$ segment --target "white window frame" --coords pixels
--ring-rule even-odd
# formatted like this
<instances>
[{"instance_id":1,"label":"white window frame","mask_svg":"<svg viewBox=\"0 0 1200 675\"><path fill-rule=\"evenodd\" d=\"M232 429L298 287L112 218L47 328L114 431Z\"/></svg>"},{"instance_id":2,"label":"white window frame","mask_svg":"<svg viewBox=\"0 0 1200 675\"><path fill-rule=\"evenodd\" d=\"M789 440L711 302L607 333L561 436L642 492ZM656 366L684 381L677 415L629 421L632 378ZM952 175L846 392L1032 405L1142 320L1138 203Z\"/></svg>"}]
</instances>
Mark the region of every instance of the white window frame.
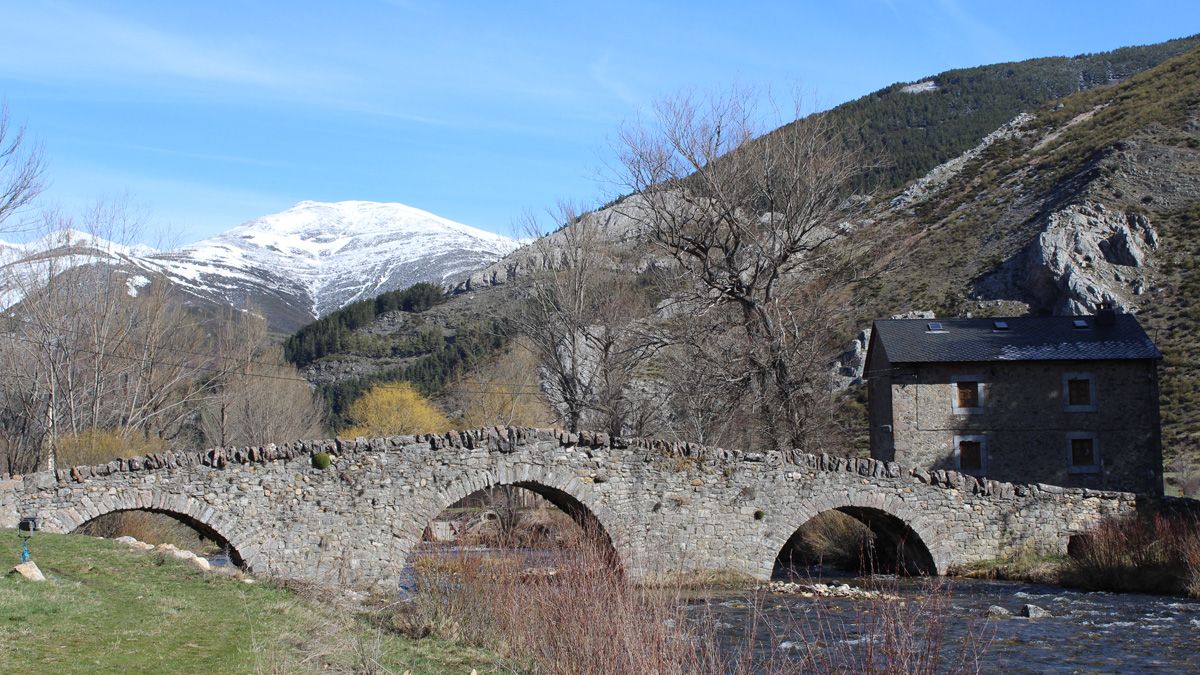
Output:
<instances>
[{"instance_id":1,"label":"white window frame","mask_svg":"<svg viewBox=\"0 0 1200 675\"><path fill-rule=\"evenodd\" d=\"M1101 463L1100 446L1098 434L1094 432L1067 432L1066 437L1066 458L1069 473L1076 474L1099 473L1101 469ZM1093 463L1089 465L1074 465L1072 442L1078 439L1090 439L1092 443L1092 455Z\"/></svg>"},{"instance_id":2,"label":"white window frame","mask_svg":"<svg viewBox=\"0 0 1200 675\"><path fill-rule=\"evenodd\" d=\"M1063 411L1068 412L1096 412L1098 408L1098 392L1097 381L1093 374L1088 372L1063 372L1062 380ZM1069 384L1071 380L1087 380L1089 384L1090 396L1090 405L1070 405L1070 397Z\"/></svg>"},{"instance_id":3,"label":"white window frame","mask_svg":"<svg viewBox=\"0 0 1200 675\"><path fill-rule=\"evenodd\" d=\"M986 434L974 434L972 435L954 435L953 440L953 446L955 465L956 469L961 473L966 473L970 475L984 476L988 473L989 463L989 453L988 440ZM971 472L962 468L960 452L960 443L964 441L973 442L980 442L980 468L978 472Z\"/></svg>"},{"instance_id":4,"label":"white window frame","mask_svg":"<svg viewBox=\"0 0 1200 675\"><path fill-rule=\"evenodd\" d=\"M979 414L983 413L987 404L986 397L986 392L987 388L982 375L955 375L950 378L952 412L957 415ZM977 383L977 397L979 405L975 407L959 407L958 384L961 382L970 382L973 381Z\"/></svg>"}]
</instances>

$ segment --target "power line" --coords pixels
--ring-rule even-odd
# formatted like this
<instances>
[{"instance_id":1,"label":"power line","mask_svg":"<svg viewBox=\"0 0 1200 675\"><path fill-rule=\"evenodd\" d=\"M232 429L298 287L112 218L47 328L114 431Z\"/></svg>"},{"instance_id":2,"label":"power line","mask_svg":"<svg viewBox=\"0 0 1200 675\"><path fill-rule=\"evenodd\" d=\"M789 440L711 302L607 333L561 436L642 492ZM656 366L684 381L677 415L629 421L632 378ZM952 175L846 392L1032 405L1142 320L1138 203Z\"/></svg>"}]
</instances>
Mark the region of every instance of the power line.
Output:
<instances>
[{"instance_id":1,"label":"power line","mask_svg":"<svg viewBox=\"0 0 1200 675\"><path fill-rule=\"evenodd\" d=\"M78 347L57 345L53 348L57 350L121 359L147 364L191 369L211 372L235 374L244 376L309 383L307 379L287 376L281 376L258 373L237 373L224 368L194 364L187 364L142 357L107 352ZM14 335L9 335L8 338L14 340L45 347L45 342L35 340ZM166 347L160 351L172 351Z\"/></svg>"}]
</instances>

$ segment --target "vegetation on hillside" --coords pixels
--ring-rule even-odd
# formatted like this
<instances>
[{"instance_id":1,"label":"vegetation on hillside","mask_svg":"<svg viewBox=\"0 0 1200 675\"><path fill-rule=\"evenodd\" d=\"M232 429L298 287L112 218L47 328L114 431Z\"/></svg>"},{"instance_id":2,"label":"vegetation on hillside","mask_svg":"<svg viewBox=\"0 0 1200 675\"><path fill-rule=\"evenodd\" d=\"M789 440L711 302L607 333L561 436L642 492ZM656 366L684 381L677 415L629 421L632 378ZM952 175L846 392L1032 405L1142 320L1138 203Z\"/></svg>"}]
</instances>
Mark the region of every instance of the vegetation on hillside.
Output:
<instances>
[{"instance_id":1,"label":"vegetation on hillside","mask_svg":"<svg viewBox=\"0 0 1200 675\"><path fill-rule=\"evenodd\" d=\"M378 316L394 311L421 312L445 301L445 295L440 286L430 283L418 283L406 289L386 292L370 300L354 302L303 327L287 339L283 346L286 359L298 367L303 367L324 356L356 348L354 330L371 324ZM419 350L421 345L413 345L411 350ZM399 346L400 351L408 351L403 346Z\"/></svg>"},{"instance_id":2,"label":"vegetation on hillside","mask_svg":"<svg viewBox=\"0 0 1200 675\"><path fill-rule=\"evenodd\" d=\"M1194 380L1200 361L1200 314L1195 309L1200 289L1195 272L1200 258L1200 240L1195 229L1200 220L1200 197L1186 182L1200 164L1200 130L1193 121L1200 115L1200 49L1195 49L1114 85L1078 93L1034 109L1035 119L1023 136L995 144L978 159L970 163L939 194L915 209L914 217L889 223L904 239L905 264L869 283L859 303L861 319L927 308L941 315L1023 313L1024 306L1008 302L979 304L971 300L978 282L1038 236L1046 214L1067 204L1094 199L1116 209L1145 216L1158 231L1159 245L1151 271L1152 287L1139 315L1164 354L1161 384L1165 455L1196 457L1200 446L1200 392Z\"/></svg>"},{"instance_id":3,"label":"vegetation on hillside","mask_svg":"<svg viewBox=\"0 0 1200 675\"><path fill-rule=\"evenodd\" d=\"M421 393L427 396L438 394L453 380L501 350L507 342L505 326L499 320L459 325L452 335L432 345L430 351L420 355L403 365L318 385L316 390L327 406L327 422L333 430L339 430L351 424L348 414L351 405L370 388L379 383L400 382L410 383Z\"/></svg>"},{"instance_id":4,"label":"vegetation on hillside","mask_svg":"<svg viewBox=\"0 0 1200 675\"><path fill-rule=\"evenodd\" d=\"M1200 37L1194 36L1146 46L1128 47L1097 54L1045 58L946 71L928 79L938 85L935 90L917 93L904 93L902 84L896 84L832 109L827 116L870 156L879 158L884 162L858 179L859 189L878 188L885 192L898 189L940 164L975 146L983 137L1023 111L1038 108L1041 104L1080 91L1106 85L1157 65L1200 44Z\"/></svg>"}]
</instances>

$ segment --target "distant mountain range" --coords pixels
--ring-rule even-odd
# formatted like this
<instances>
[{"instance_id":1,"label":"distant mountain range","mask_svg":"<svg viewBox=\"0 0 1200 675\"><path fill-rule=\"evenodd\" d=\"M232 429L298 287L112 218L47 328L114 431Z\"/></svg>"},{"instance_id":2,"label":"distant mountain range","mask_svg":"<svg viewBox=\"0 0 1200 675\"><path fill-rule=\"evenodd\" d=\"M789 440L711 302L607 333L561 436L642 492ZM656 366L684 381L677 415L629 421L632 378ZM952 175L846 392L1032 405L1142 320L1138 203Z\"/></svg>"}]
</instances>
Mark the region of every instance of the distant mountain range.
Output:
<instances>
[{"instance_id":1,"label":"distant mountain range","mask_svg":"<svg viewBox=\"0 0 1200 675\"><path fill-rule=\"evenodd\" d=\"M115 265L133 280L146 273L163 274L186 304L253 308L266 316L273 330L287 333L346 304L424 281L452 284L518 248L515 240L455 222L403 204L354 201L327 203L304 201L285 211L252 220L216 236L169 251L124 246L78 232L58 232L28 244L0 244L9 281L0 292L4 307L19 302L27 275L56 263L63 268L90 265Z\"/></svg>"}]
</instances>

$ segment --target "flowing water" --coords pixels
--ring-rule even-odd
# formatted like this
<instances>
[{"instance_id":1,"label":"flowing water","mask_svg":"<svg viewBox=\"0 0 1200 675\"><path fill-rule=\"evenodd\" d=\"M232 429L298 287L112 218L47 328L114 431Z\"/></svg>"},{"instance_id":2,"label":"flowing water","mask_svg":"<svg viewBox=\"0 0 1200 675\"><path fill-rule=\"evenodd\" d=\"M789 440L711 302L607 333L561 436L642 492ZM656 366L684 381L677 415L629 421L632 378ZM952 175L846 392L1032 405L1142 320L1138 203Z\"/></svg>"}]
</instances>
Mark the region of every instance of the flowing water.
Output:
<instances>
[{"instance_id":1,"label":"flowing water","mask_svg":"<svg viewBox=\"0 0 1200 675\"><path fill-rule=\"evenodd\" d=\"M840 598L814 598L763 592L708 592L686 600L687 617L703 628L697 632L717 640L720 649L734 655L751 648L760 661L774 655L802 662L810 644L831 645L831 649L867 651L866 641L879 641L878 623L873 626L873 612L890 611L901 622L919 622L916 633L922 635L929 627L925 610L940 630L941 671L960 665L983 672L1173 672L1200 673L1200 601L1170 596L1081 591L1037 584L959 579L930 580L877 576L866 578L824 578L822 582L878 591L899 598L885 602ZM502 555L517 555L530 567L570 567L562 551L507 550ZM458 549L423 551L420 555L497 555L496 549ZM1049 611L1050 617L1031 619L1018 616L1027 603ZM401 580L402 594L416 589L410 568ZM1008 609L1010 617L988 618L992 606Z\"/></svg>"},{"instance_id":2,"label":"flowing water","mask_svg":"<svg viewBox=\"0 0 1200 675\"><path fill-rule=\"evenodd\" d=\"M941 617L943 667L977 658L982 672L1200 672L1200 601L1164 596L1077 591L1044 585L970 580L950 580L933 592L942 594L934 614ZM696 621L714 622L714 632L726 650L745 649L748 626L756 626L752 649L764 653L795 650L799 659L807 641L841 641L841 648L862 649L863 641L879 639L865 614L871 602L834 598L811 599L790 595L769 594L757 595L737 594L696 600L689 604L689 615ZM917 580L840 579L836 581L899 595L908 606L920 606L931 591L929 583ZM1029 619L1018 616L1026 603L1048 610L1052 617ZM1011 610L1013 617L989 619L986 614L992 605ZM901 608L896 616L907 617Z\"/></svg>"}]
</instances>

